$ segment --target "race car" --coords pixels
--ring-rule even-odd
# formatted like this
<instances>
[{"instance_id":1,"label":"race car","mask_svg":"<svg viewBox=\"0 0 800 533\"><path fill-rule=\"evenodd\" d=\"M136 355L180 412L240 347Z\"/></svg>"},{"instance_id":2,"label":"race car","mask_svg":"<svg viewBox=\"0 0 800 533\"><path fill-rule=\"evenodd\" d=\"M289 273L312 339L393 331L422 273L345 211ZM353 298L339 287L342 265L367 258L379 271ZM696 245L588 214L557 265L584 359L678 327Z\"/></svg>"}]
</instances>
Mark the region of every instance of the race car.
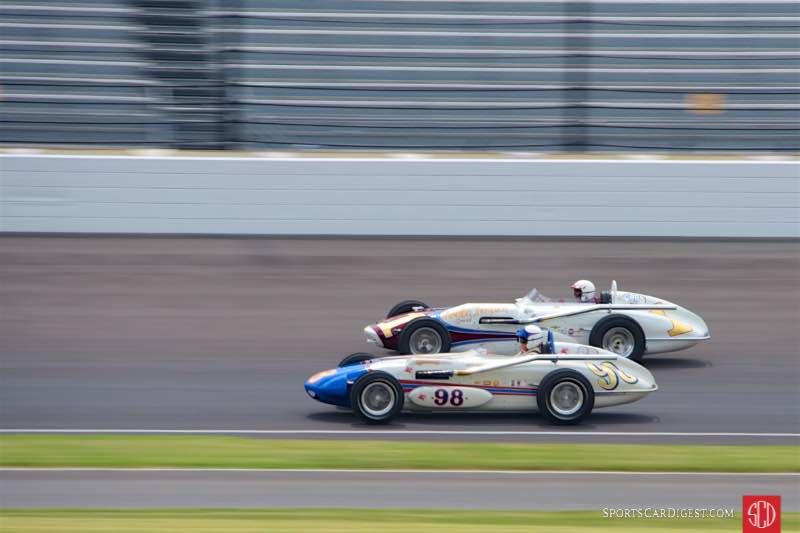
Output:
<instances>
[{"instance_id":1,"label":"race car","mask_svg":"<svg viewBox=\"0 0 800 533\"><path fill-rule=\"evenodd\" d=\"M594 409L631 403L658 389L651 373L638 363L599 348L572 343L558 342L550 335L544 353L503 356L476 349L450 354L398 356L375 358L369 354L354 354L344 359L337 368L313 374L305 383L305 390L310 397L324 403L351 408L356 416L366 423L377 424L389 422L402 412L463 411L538 411L553 424L575 424L586 418Z\"/></svg>"},{"instance_id":2,"label":"race car","mask_svg":"<svg viewBox=\"0 0 800 533\"><path fill-rule=\"evenodd\" d=\"M537 324L554 332L557 339L600 347L626 358L640 361L644 354L657 354L685 349L710 338L709 328L700 316L667 300L642 294L617 290L616 282L612 282L611 290L588 302L551 300L534 289L514 303L469 303L447 308L434 308L415 300L403 301L393 307L385 319L365 327L363 331L369 343L405 354L428 354L463 351L482 346L500 355L516 352L515 332L520 325Z\"/></svg>"}]
</instances>

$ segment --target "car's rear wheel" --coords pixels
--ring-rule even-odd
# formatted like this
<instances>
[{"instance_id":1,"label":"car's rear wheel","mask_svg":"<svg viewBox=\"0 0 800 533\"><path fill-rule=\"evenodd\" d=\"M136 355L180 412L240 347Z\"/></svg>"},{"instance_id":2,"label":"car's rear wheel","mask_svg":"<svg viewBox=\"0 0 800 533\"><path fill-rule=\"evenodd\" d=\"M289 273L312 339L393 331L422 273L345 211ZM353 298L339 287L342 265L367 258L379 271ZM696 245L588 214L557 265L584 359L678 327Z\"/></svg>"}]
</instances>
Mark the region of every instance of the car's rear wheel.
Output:
<instances>
[{"instance_id":1,"label":"car's rear wheel","mask_svg":"<svg viewBox=\"0 0 800 533\"><path fill-rule=\"evenodd\" d=\"M594 405L594 392L590 383L585 377L576 371L569 369L560 369L547 374L541 383L537 392L537 404L542 415L552 423L560 425L577 424L590 414Z\"/></svg>"},{"instance_id":2,"label":"car's rear wheel","mask_svg":"<svg viewBox=\"0 0 800 533\"><path fill-rule=\"evenodd\" d=\"M448 352L450 348L450 338L448 332L437 322L433 320L424 318L420 318L411 322L403 331L400 336L398 345L399 353L404 354L425 355Z\"/></svg>"},{"instance_id":3,"label":"car's rear wheel","mask_svg":"<svg viewBox=\"0 0 800 533\"><path fill-rule=\"evenodd\" d=\"M429 308L426 304L420 301L416 300L405 300L407 301L402 301L393 306L389 311L386 318L390 318L411 312L416 308Z\"/></svg>"},{"instance_id":4,"label":"car's rear wheel","mask_svg":"<svg viewBox=\"0 0 800 533\"><path fill-rule=\"evenodd\" d=\"M388 423L402 411L404 400L404 392L398 381L388 373L379 371L366 374L354 383L351 390L351 403L354 413L363 421L370 424L379 424Z\"/></svg>"},{"instance_id":5,"label":"car's rear wheel","mask_svg":"<svg viewBox=\"0 0 800 533\"><path fill-rule=\"evenodd\" d=\"M622 316L610 316L597 323L592 330L590 336L590 344L604 349L635 361L641 360L645 350L645 336L640 326L632 319Z\"/></svg>"},{"instance_id":6,"label":"car's rear wheel","mask_svg":"<svg viewBox=\"0 0 800 533\"><path fill-rule=\"evenodd\" d=\"M358 352L349 355L342 359L338 365L338 367L342 367L352 365L373 359L375 356L371 354L362 352Z\"/></svg>"}]
</instances>

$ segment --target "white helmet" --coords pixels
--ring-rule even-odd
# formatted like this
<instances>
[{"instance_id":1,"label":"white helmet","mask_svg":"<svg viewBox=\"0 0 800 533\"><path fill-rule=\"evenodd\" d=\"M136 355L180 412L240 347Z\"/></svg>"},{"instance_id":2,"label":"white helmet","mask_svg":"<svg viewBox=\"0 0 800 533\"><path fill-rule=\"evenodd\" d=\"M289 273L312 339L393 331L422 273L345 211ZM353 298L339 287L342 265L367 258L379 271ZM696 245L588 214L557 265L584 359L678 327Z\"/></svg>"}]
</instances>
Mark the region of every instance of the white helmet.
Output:
<instances>
[{"instance_id":1,"label":"white helmet","mask_svg":"<svg viewBox=\"0 0 800 533\"><path fill-rule=\"evenodd\" d=\"M542 344L544 340L544 335L542 331L538 326L533 325L530 325L520 328L518 332L518 338L520 342L526 343L529 349L534 349Z\"/></svg>"},{"instance_id":2,"label":"white helmet","mask_svg":"<svg viewBox=\"0 0 800 533\"><path fill-rule=\"evenodd\" d=\"M590 280L578 280L571 285L576 299L581 302L589 302L594 299L595 291L595 286Z\"/></svg>"}]
</instances>

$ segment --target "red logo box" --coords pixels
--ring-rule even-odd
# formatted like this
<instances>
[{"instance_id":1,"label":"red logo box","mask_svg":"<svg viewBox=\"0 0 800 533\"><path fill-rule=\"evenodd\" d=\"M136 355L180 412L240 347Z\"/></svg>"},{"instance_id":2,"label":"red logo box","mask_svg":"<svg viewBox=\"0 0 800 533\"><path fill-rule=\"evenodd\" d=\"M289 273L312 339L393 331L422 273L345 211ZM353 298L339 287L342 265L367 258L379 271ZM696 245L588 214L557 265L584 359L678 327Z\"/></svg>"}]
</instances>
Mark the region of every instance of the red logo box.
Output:
<instances>
[{"instance_id":1,"label":"red logo box","mask_svg":"<svg viewBox=\"0 0 800 533\"><path fill-rule=\"evenodd\" d=\"M745 495L742 499L742 529L743 533L780 533L781 529L781 521L780 496L774 495L763 495L759 496L749 495Z\"/></svg>"}]
</instances>

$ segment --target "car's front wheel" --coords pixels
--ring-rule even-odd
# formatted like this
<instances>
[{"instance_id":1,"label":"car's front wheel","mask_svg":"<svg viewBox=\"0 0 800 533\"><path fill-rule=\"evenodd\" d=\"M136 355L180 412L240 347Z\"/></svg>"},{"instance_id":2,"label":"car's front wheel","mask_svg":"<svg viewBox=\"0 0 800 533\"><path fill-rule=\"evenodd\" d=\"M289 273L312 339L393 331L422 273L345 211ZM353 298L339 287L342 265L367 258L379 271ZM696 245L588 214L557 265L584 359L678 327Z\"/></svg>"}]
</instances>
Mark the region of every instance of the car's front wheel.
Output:
<instances>
[{"instance_id":1,"label":"car's front wheel","mask_svg":"<svg viewBox=\"0 0 800 533\"><path fill-rule=\"evenodd\" d=\"M353 385L351 391L351 403L354 414L366 423L373 424L382 424L387 423L401 413L404 403L404 392L398 381L391 375L385 372L376 371L366 374L357 380Z\"/></svg>"},{"instance_id":2,"label":"car's front wheel","mask_svg":"<svg viewBox=\"0 0 800 533\"><path fill-rule=\"evenodd\" d=\"M542 381L537 391L537 404L542 415L552 423L562 425L577 424L590 414L594 406L594 391L588 380L578 372L570 369L562 369L549 372Z\"/></svg>"},{"instance_id":3,"label":"car's front wheel","mask_svg":"<svg viewBox=\"0 0 800 533\"><path fill-rule=\"evenodd\" d=\"M388 312L386 317L387 319L414 311L414 309L419 308L425 309L429 307L423 302L416 300L405 300L407 301L402 301L393 306Z\"/></svg>"},{"instance_id":4,"label":"car's front wheel","mask_svg":"<svg viewBox=\"0 0 800 533\"><path fill-rule=\"evenodd\" d=\"M425 355L448 352L450 348L450 338L448 332L439 323L434 320L425 318L420 318L413 321L405 327L400 336L398 344L398 351L403 354Z\"/></svg>"},{"instance_id":5,"label":"car's front wheel","mask_svg":"<svg viewBox=\"0 0 800 533\"><path fill-rule=\"evenodd\" d=\"M338 365L338 367L342 367L364 362L376 358L371 354L362 352L358 352L349 355L342 359Z\"/></svg>"}]
</instances>

